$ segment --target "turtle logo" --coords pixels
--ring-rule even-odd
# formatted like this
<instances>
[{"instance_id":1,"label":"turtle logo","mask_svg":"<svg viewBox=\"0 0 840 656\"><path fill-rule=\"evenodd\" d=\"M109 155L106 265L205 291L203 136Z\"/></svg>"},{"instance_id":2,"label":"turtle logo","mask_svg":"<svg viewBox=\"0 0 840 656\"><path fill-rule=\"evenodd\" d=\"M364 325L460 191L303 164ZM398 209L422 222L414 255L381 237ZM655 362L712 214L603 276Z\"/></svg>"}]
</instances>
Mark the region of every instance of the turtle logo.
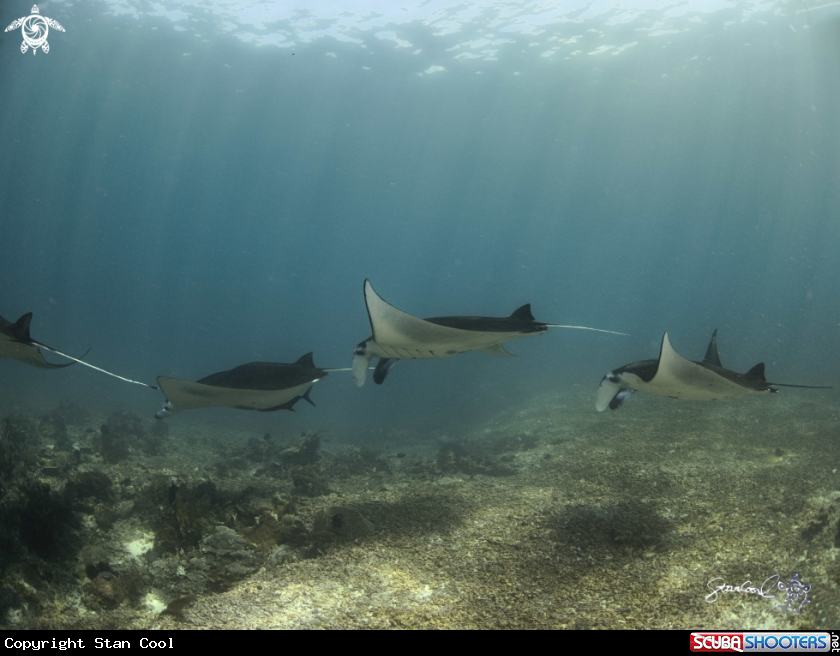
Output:
<instances>
[{"instance_id":1,"label":"turtle logo","mask_svg":"<svg viewBox=\"0 0 840 656\"><path fill-rule=\"evenodd\" d=\"M49 53L49 45L47 41L47 37L50 27L65 33L65 29L55 20L40 15L37 5L33 5L31 14L18 19L12 22L4 31L7 32L21 27L22 31L23 41L21 45L21 52L25 54L31 46L34 55L39 47L42 48L45 53Z\"/></svg>"}]
</instances>

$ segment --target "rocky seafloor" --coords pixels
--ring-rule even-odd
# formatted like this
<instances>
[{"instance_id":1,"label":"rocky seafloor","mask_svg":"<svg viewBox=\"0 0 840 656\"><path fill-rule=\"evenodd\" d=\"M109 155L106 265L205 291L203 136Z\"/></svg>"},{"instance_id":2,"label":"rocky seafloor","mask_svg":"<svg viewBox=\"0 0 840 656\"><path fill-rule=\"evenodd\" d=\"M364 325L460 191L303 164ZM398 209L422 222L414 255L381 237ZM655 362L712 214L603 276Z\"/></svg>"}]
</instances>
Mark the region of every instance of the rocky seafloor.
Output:
<instances>
[{"instance_id":1,"label":"rocky seafloor","mask_svg":"<svg viewBox=\"0 0 840 656\"><path fill-rule=\"evenodd\" d=\"M149 420L125 411L97 414L71 402L44 412L0 412L0 622L4 628L248 629L253 628L685 628L816 629L840 626L840 409L836 392L796 392L726 403L687 403L641 396L617 412L596 414L590 394L574 389L532 400L457 435L425 434L408 429L352 443L337 431L277 436L225 429L203 422L199 412L165 421ZM775 574L783 584L796 575L811 587L807 595L793 585L773 599L743 592L723 592L710 604L708 582L760 585Z\"/></svg>"}]
</instances>

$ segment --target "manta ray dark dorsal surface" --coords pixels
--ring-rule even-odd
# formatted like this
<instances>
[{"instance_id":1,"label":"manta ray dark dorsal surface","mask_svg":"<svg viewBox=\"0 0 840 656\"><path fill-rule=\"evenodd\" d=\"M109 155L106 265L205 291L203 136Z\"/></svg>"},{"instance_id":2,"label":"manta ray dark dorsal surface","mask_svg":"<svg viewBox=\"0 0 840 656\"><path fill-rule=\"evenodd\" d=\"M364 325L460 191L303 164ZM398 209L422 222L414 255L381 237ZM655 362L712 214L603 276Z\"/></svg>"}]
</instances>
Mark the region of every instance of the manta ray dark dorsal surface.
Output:
<instances>
[{"instance_id":1,"label":"manta ray dark dorsal surface","mask_svg":"<svg viewBox=\"0 0 840 656\"><path fill-rule=\"evenodd\" d=\"M14 335L21 343L31 344L32 340L30 336L30 325L33 314L32 312L28 312L20 317L14 324L11 324L1 317L3 324L9 327L10 334Z\"/></svg>"},{"instance_id":2,"label":"manta ray dark dorsal surface","mask_svg":"<svg viewBox=\"0 0 840 656\"><path fill-rule=\"evenodd\" d=\"M722 368L722 366L716 343L717 329L715 329L712 336L705 355L702 362L708 364Z\"/></svg>"},{"instance_id":3,"label":"manta ray dark dorsal surface","mask_svg":"<svg viewBox=\"0 0 840 656\"><path fill-rule=\"evenodd\" d=\"M223 407L264 412L271 412L279 410L293 410L297 401L304 400L314 406L309 396L312 385L329 375L327 371L314 366L313 352L308 352L293 363L252 362L206 376L195 382L167 377L158 377L158 383L166 398L163 408L156 414L156 418L163 418L184 410L208 407Z\"/></svg>"}]
</instances>

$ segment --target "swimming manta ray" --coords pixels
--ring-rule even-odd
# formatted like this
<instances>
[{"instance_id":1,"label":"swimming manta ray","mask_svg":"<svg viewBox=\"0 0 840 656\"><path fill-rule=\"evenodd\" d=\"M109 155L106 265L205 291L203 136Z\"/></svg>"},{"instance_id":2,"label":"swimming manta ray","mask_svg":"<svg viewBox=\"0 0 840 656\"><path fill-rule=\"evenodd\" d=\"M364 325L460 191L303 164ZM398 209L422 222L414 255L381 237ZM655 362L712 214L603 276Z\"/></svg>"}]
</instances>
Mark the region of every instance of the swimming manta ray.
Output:
<instances>
[{"instance_id":1,"label":"swimming manta ray","mask_svg":"<svg viewBox=\"0 0 840 656\"><path fill-rule=\"evenodd\" d=\"M777 387L792 387L814 389L831 389L823 387L766 382L763 362L759 363L743 374L723 368L716 344L717 329L715 330L702 362L689 361L678 354L672 347L667 332L663 336L659 359L638 361L613 370L603 377L596 395L596 409L601 412L607 409L616 410L636 391L680 399L705 401L732 398L748 395L778 392Z\"/></svg>"},{"instance_id":2,"label":"swimming manta ray","mask_svg":"<svg viewBox=\"0 0 840 656\"><path fill-rule=\"evenodd\" d=\"M580 326L569 326L537 322L531 312L530 304L523 305L506 318L466 316L438 317L422 319L406 313L389 304L375 292L369 280L364 281L364 294L372 333L371 337L359 343L355 350L352 368L353 379L357 386L364 385L371 358L380 358L374 370L374 383L382 384L392 366L400 359L417 359L442 358L478 350L495 356L512 357L501 344L514 338L541 335L550 327L558 327L613 332Z\"/></svg>"},{"instance_id":3,"label":"swimming manta ray","mask_svg":"<svg viewBox=\"0 0 840 656\"><path fill-rule=\"evenodd\" d=\"M156 387L111 372L86 362L82 358L86 356L90 349L79 359L32 339L29 332L32 316L30 312L23 315L13 324L0 317L0 357L15 359L35 367L51 369L65 368L77 363L123 381L155 389ZM44 349L67 359L72 361L65 364L54 364L46 361L40 349Z\"/></svg>"},{"instance_id":4,"label":"swimming manta ray","mask_svg":"<svg viewBox=\"0 0 840 656\"><path fill-rule=\"evenodd\" d=\"M20 317L15 323L10 323L0 315L0 357L15 359L35 367L51 369L57 369L72 366L76 362L71 362L64 364L54 364L47 361L39 348L44 348L51 351L55 350L32 339L30 335L30 325L33 313L29 312Z\"/></svg>"},{"instance_id":5,"label":"swimming manta ray","mask_svg":"<svg viewBox=\"0 0 840 656\"><path fill-rule=\"evenodd\" d=\"M281 410L294 410L295 403L302 399L315 406L309 397L311 386L328 375L328 371L315 367L312 352L302 355L295 363L252 362L233 369L212 374L195 382L159 376L156 381L166 397L164 406L155 416L160 419L180 411L204 407L218 406L266 412Z\"/></svg>"}]
</instances>

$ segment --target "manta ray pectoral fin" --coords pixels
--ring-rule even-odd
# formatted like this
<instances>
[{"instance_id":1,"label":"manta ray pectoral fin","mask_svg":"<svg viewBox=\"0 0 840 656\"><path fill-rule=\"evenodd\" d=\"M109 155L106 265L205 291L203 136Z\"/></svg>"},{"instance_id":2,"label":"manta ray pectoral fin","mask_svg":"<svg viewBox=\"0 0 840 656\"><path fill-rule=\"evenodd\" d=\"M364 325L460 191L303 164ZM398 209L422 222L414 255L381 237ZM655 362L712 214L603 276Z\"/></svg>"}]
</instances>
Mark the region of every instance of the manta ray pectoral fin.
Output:
<instances>
[{"instance_id":1,"label":"manta ray pectoral fin","mask_svg":"<svg viewBox=\"0 0 840 656\"><path fill-rule=\"evenodd\" d=\"M510 353L505 350L502 344L495 344L497 345L490 346L486 348L480 349L485 353L495 356L500 357L516 357Z\"/></svg>"},{"instance_id":2,"label":"manta ray pectoral fin","mask_svg":"<svg viewBox=\"0 0 840 656\"><path fill-rule=\"evenodd\" d=\"M391 369L396 363L399 360L390 358L380 358L374 371L373 381L380 386L384 381Z\"/></svg>"},{"instance_id":3,"label":"manta ray pectoral fin","mask_svg":"<svg viewBox=\"0 0 840 656\"><path fill-rule=\"evenodd\" d=\"M402 311L390 304L377 294L368 280L365 280L365 300L372 332L372 341L381 346L425 350L432 350L429 345L449 344L452 340L463 340L470 332L441 322L442 317L435 320L422 319ZM415 358L419 356L415 355L407 357Z\"/></svg>"}]
</instances>

